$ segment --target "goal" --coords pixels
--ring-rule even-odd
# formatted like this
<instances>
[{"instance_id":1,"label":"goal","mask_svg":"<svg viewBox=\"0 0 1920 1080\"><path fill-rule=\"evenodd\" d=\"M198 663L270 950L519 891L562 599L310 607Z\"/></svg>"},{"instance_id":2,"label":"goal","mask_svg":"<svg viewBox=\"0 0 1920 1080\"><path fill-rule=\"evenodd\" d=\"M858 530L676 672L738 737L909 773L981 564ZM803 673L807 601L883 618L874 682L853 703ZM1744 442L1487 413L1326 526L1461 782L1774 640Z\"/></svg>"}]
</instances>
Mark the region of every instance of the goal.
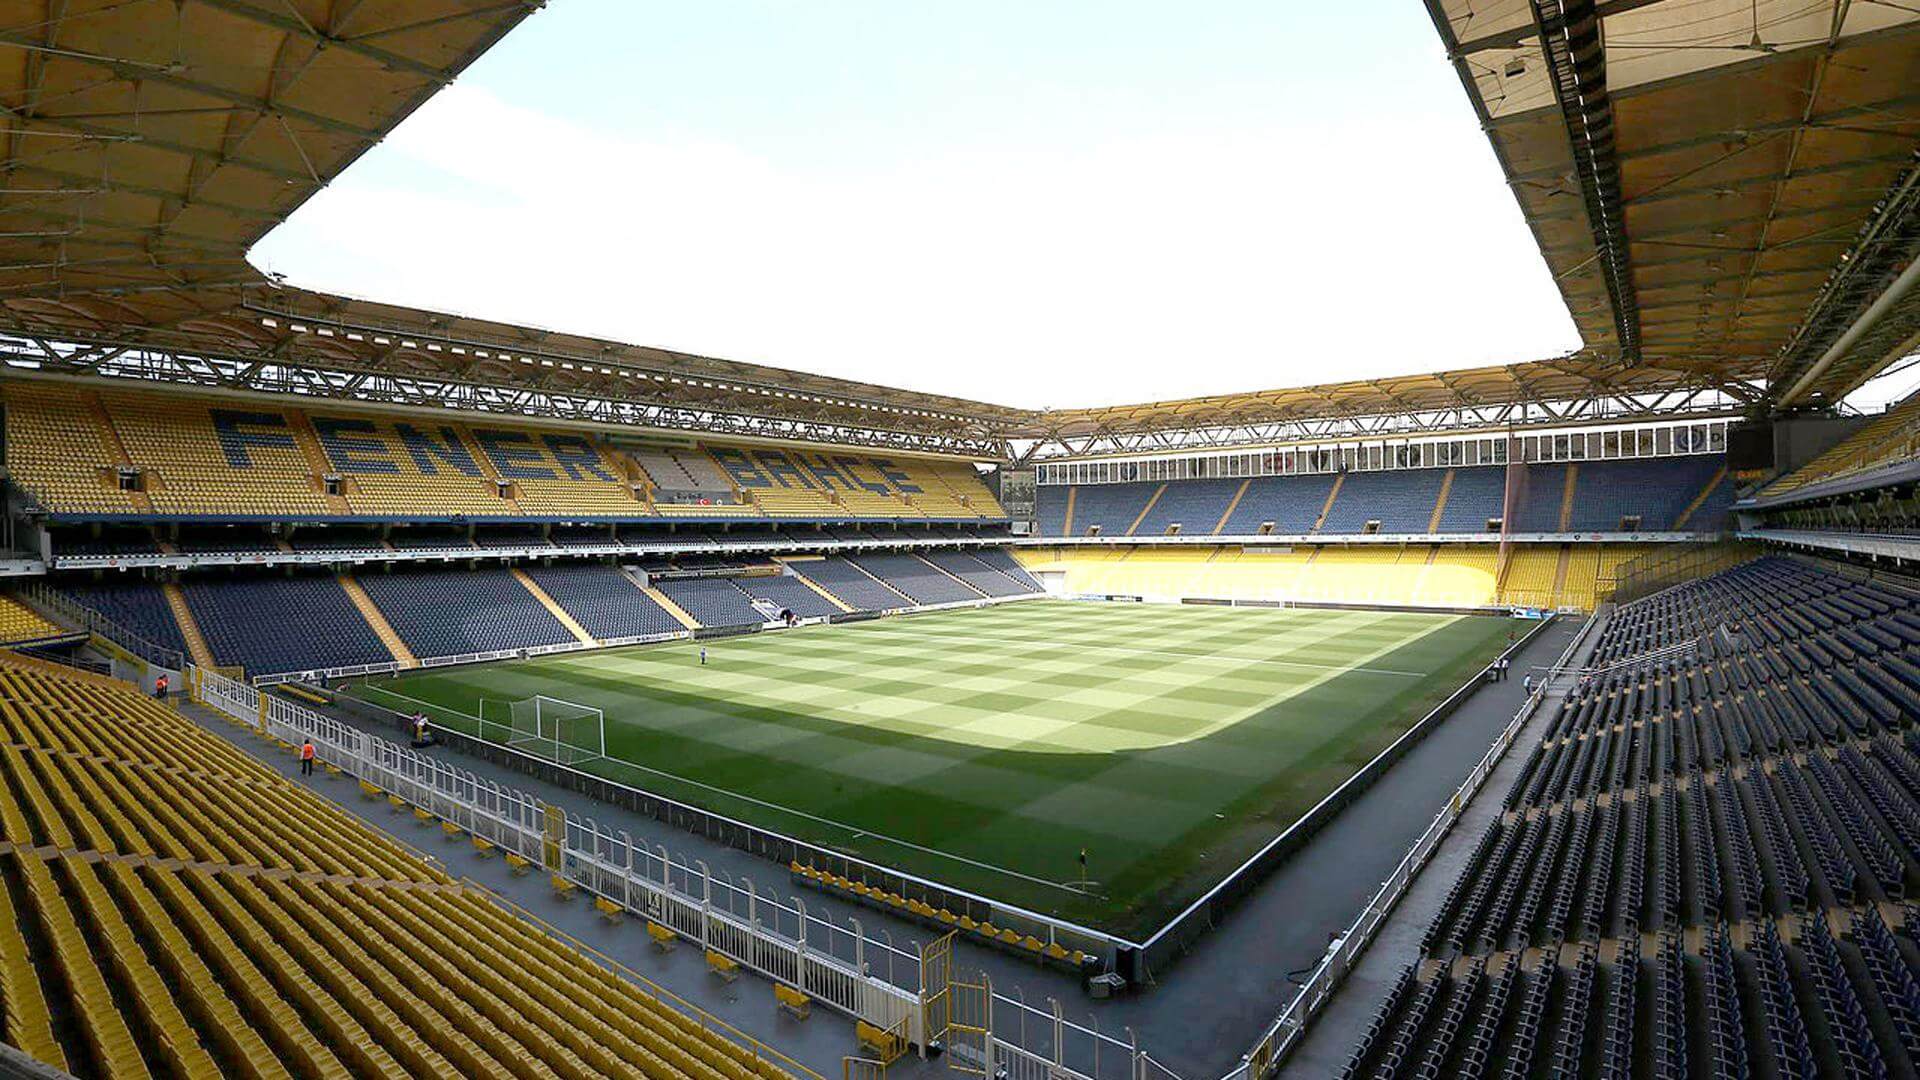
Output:
<instances>
[{"instance_id":1,"label":"goal","mask_svg":"<svg viewBox=\"0 0 1920 1080\"><path fill-rule=\"evenodd\" d=\"M518 700L482 700L480 711L482 737L561 764L575 765L606 757L604 715L601 709L543 695Z\"/></svg>"}]
</instances>

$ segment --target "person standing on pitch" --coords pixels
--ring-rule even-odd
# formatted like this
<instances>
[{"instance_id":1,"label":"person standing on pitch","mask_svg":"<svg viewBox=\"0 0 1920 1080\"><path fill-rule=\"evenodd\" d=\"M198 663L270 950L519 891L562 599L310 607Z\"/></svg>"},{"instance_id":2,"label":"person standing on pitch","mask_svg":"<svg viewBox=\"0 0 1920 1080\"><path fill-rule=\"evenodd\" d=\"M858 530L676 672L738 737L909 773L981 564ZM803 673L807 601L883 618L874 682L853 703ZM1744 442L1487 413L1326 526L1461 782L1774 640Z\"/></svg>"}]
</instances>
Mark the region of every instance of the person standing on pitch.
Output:
<instances>
[{"instance_id":1,"label":"person standing on pitch","mask_svg":"<svg viewBox=\"0 0 1920 1080\"><path fill-rule=\"evenodd\" d=\"M704 646L699 649L699 662L701 666L706 666L707 662L707 650Z\"/></svg>"}]
</instances>

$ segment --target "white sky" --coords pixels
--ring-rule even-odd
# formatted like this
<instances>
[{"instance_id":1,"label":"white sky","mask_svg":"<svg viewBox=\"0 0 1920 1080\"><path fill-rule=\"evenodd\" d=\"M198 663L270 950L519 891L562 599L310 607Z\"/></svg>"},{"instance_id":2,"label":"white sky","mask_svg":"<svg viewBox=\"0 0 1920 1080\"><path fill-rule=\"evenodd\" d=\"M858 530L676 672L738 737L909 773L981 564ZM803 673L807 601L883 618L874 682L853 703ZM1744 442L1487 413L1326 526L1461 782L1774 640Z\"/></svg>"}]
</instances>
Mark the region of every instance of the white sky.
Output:
<instances>
[{"instance_id":1,"label":"white sky","mask_svg":"<svg viewBox=\"0 0 1920 1080\"><path fill-rule=\"evenodd\" d=\"M1096 405L1535 359L1577 348L1578 339L1421 5L1403 0L1324 5L1218 0L1197 7L1146 0L989 0L954 8L857 0L714 0L685 6L562 0L530 19L254 249L256 264L313 288L1023 406Z\"/></svg>"}]
</instances>

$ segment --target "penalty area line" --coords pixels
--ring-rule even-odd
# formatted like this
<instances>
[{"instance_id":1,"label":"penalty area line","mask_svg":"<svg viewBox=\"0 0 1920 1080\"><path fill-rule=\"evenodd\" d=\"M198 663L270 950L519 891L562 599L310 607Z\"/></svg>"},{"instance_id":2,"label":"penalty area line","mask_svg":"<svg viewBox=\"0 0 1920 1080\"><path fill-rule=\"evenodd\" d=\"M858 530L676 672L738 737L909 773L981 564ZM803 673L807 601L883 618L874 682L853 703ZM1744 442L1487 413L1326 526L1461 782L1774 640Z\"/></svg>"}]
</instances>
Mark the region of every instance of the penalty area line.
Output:
<instances>
[{"instance_id":1,"label":"penalty area line","mask_svg":"<svg viewBox=\"0 0 1920 1080\"><path fill-rule=\"evenodd\" d=\"M600 759L723 796L827 826L852 834L851 840L871 838L890 844L992 873L1079 895L1081 891L1067 885L884 834L860 829L849 824L674 774L613 755L606 755ZM441 710L472 720L480 718L449 707L435 705L389 690L362 684L362 690L373 690L404 701Z\"/></svg>"}]
</instances>

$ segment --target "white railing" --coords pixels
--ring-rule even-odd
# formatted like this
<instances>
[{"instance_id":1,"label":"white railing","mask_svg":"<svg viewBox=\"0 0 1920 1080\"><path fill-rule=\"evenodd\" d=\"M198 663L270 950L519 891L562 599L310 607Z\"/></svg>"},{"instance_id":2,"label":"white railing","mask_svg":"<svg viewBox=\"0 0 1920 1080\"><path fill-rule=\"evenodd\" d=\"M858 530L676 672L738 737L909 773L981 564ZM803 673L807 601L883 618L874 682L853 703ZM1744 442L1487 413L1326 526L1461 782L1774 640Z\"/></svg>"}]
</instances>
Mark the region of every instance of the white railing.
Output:
<instances>
[{"instance_id":1,"label":"white railing","mask_svg":"<svg viewBox=\"0 0 1920 1080\"><path fill-rule=\"evenodd\" d=\"M742 874L733 879L698 859L676 858L661 844L647 845L538 799L212 671L190 667L187 678L195 699L232 719L288 743L311 738L321 761L537 866L771 980L800 989L816 1002L884 1029L905 1031L914 1044L926 1045L918 944L870 937L855 917L842 924L810 910L797 893L784 899ZM1061 1018L1056 1002L1046 1052L1029 1048L1027 1017L1046 1016L1015 998L994 994L995 1008L1014 1011L1021 1021L1017 1042L994 1033L995 1052L1005 1063L1024 1063L1020 1076L1034 1080L1180 1080L1136 1045ZM1045 1039L1044 1024L1036 1022L1034 1037Z\"/></svg>"},{"instance_id":2,"label":"white railing","mask_svg":"<svg viewBox=\"0 0 1920 1080\"><path fill-rule=\"evenodd\" d=\"M199 700L231 718L289 743L311 738L318 757L359 779L622 907L769 978L801 989L820 1003L883 1028L904 1024L912 1041L921 1042L918 955L809 913L797 895L784 902L743 878L744 887L710 872L703 862L675 862L663 846L643 847L625 833L612 834L535 798L213 672L194 668L189 677ZM551 846L550 818L560 822L558 846ZM893 980L866 972L883 964Z\"/></svg>"},{"instance_id":3,"label":"white railing","mask_svg":"<svg viewBox=\"0 0 1920 1080\"><path fill-rule=\"evenodd\" d=\"M1451 798L1412 846L1354 921L1321 958L1310 976L1237 1065L1221 1080L1259 1080L1285 1060L1317 1014L1355 966L1410 885L1510 747L1521 728L1532 719L1551 682L1543 679L1512 717ZM1594 628L1596 616L1589 616L1551 667L1561 671Z\"/></svg>"}]
</instances>

